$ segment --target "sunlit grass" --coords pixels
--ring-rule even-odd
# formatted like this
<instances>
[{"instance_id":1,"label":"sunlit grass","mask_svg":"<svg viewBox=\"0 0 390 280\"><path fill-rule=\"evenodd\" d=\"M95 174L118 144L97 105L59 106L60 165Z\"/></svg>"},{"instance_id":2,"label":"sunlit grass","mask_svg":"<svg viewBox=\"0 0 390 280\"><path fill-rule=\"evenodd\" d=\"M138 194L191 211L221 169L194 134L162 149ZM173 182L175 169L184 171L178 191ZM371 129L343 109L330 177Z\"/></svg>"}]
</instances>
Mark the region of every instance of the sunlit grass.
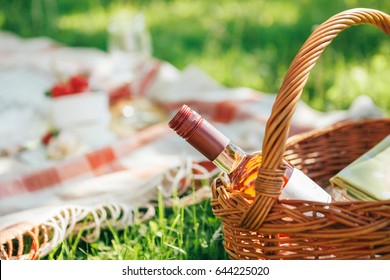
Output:
<instances>
[{"instance_id":1,"label":"sunlit grass","mask_svg":"<svg viewBox=\"0 0 390 280\"><path fill-rule=\"evenodd\" d=\"M62 31L64 30L76 32L88 34L92 34L98 32L105 31L109 21L109 18L105 10L100 7L97 7L93 9L86 12L73 13L68 15L64 15L58 18L57 26L58 30Z\"/></svg>"},{"instance_id":2,"label":"sunlit grass","mask_svg":"<svg viewBox=\"0 0 390 280\"><path fill-rule=\"evenodd\" d=\"M102 231L100 240L91 244L84 242L82 238L86 233L81 231L72 235L63 242L52 252L43 259L55 260L70 259L93 260L146 260L151 259L155 260L184 259L223 259L227 257L222 244L222 235L220 227L220 221L212 215L210 203L207 200L199 204L183 207L177 205L166 209L163 198L160 191L158 202L156 209L156 216L152 219L143 223L137 223L122 230L118 230L111 227Z\"/></svg>"}]
</instances>

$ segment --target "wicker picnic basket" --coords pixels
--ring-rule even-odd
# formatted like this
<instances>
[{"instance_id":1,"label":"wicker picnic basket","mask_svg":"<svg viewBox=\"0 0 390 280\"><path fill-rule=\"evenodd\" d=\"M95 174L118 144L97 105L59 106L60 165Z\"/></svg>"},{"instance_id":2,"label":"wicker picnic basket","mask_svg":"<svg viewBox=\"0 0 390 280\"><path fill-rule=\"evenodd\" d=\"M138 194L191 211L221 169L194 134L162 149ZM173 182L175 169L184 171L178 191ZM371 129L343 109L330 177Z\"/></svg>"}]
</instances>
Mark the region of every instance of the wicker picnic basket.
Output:
<instances>
[{"instance_id":1,"label":"wicker picnic basket","mask_svg":"<svg viewBox=\"0 0 390 280\"><path fill-rule=\"evenodd\" d=\"M329 179L339 171L376 144L390 133L390 119L355 121L351 121L288 138L290 123L298 101L311 70L326 46L342 31L351 26L363 23L372 24L390 35L390 16L382 12L369 9L354 9L342 12L332 17L317 28L304 44L293 61L285 77L273 107L271 115L267 123L262 151L263 157L255 182L256 196L252 197L234 190L222 176L215 180L212 187L213 195L211 202L214 214L222 219L225 249L231 259L390 259L390 200L333 202L328 204L298 200L278 200L283 181L282 176L284 171L281 165L283 156L323 187L329 185ZM312 215L304 214L311 211Z\"/></svg>"}]
</instances>

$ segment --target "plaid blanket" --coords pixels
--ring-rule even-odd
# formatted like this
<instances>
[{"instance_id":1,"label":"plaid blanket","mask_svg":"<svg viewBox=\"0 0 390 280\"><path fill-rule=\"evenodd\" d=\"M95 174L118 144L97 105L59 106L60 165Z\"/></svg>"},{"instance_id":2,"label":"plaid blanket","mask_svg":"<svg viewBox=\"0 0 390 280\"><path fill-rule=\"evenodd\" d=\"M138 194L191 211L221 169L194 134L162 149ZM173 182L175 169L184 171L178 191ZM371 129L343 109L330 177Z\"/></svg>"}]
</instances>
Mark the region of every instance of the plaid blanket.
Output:
<instances>
[{"instance_id":1,"label":"plaid blanket","mask_svg":"<svg viewBox=\"0 0 390 280\"><path fill-rule=\"evenodd\" d=\"M0 259L36 259L47 254L70 234L88 228L85 240L93 241L99 238L100 230L108 225L119 229L135 223L134 210L142 213L142 221L154 216L154 203L160 190L167 204L175 203L172 199L174 192L183 196L193 183L203 182L191 199L183 198L181 203L194 203L210 197L210 187L203 184L216 176L218 170L201 155L170 130L167 125L168 120L184 102L195 109L235 142L248 151L261 149L265 124L270 114L275 96L247 88L225 88L195 66L190 66L181 71L166 62L153 59L148 61L142 74L130 83L119 82L112 68L112 60L109 55L96 49L66 47L46 38L22 39L10 33L0 33L0 139L0 147L5 151L0 158ZM144 98L159 106L167 114L167 119L143 129L130 136L118 137L102 146L90 148L83 153L63 160L51 161L42 158L42 150L38 149L39 157L22 158L16 147L28 138L40 136L46 128L41 122L48 118L48 103L42 93L56 81L55 73L60 70L64 73L76 73L88 71L94 87L107 92L111 107L124 99L130 99L134 96ZM299 104L291 129L292 134L326 126L342 120L354 118L381 117L381 113L368 97L362 96L356 100L347 111L317 112L303 103ZM31 244L26 251L25 243Z\"/></svg>"}]
</instances>

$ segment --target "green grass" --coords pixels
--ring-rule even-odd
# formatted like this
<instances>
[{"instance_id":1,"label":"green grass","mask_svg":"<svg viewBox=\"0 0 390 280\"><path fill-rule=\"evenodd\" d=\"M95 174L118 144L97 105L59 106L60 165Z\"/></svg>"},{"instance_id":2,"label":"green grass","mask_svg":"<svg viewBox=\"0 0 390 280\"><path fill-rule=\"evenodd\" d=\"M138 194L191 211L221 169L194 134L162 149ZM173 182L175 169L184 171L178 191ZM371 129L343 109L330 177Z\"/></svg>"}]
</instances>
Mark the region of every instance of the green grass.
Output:
<instances>
[{"instance_id":1,"label":"green grass","mask_svg":"<svg viewBox=\"0 0 390 280\"><path fill-rule=\"evenodd\" d=\"M25 1L19 0L3 0L0 10L0 28L12 31L23 37L48 36L62 43L72 46L87 46L106 50L107 35L106 27L111 17L120 12L131 13L140 10L145 14L152 37L154 56L171 63L180 69L192 64L198 66L222 84L231 87L246 86L265 92L277 92L290 63L303 43L315 26L342 10L359 7L377 8L390 14L390 1L376 0L294 0L275 0L271 1L251 0L246 1L140 0L135 1L105 0L62 1L40 0ZM213 217L208 201L185 208L165 208L160 202L157 217L148 222L132 226L120 231L113 229L105 229L99 241L91 244L85 243L78 234L63 242L47 259L226 259L219 230L220 222ZM362 94L370 95L379 107L390 113L390 95L387 81L390 76L390 38L372 26L358 26L344 31L324 53L312 72L302 96L303 100L313 107L323 111L347 108L355 97Z\"/></svg>"},{"instance_id":2,"label":"green grass","mask_svg":"<svg viewBox=\"0 0 390 280\"><path fill-rule=\"evenodd\" d=\"M110 227L101 231L101 237L99 241L92 243L84 242L82 237L89 233L81 231L72 235L48 255L43 259L54 260L152 260L168 260L172 259L179 260L194 259L192 260L209 259L226 259L226 254L224 251L222 240L223 238L221 230L220 221L213 216L209 201L204 201L198 204L185 207L175 206L171 208L165 207L164 200L160 194L156 208L156 216L152 219L143 223L136 223L121 230Z\"/></svg>"}]
</instances>

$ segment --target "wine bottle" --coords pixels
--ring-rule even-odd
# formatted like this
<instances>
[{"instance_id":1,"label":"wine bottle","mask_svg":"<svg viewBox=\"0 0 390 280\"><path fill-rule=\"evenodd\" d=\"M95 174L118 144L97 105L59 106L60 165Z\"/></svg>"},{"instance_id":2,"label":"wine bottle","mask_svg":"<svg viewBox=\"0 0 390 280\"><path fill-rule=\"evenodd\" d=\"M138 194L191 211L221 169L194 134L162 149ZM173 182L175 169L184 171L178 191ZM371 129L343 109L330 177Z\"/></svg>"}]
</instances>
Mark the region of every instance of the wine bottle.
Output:
<instances>
[{"instance_id":1,"label":"wine bottle","mask_svg":"<svg viewBox=\"0 0 390 280\"><path fill-rule=\"evenodd\" d=\"M237 190L255 196L254 184L257 174L258 167L261 165L262 157L261 152L247 153L237 146L226 136L219 131L206 120L196 112L184 104L168 124L173 130L224 172L228 175L232 187ZM287 161L283 160L285 167L285 173L283 177L284 182L279 199L294 199L323 202L326 203L331 203L331 196L324 190L307 176Z\"/></svg>"}]
</instances>

